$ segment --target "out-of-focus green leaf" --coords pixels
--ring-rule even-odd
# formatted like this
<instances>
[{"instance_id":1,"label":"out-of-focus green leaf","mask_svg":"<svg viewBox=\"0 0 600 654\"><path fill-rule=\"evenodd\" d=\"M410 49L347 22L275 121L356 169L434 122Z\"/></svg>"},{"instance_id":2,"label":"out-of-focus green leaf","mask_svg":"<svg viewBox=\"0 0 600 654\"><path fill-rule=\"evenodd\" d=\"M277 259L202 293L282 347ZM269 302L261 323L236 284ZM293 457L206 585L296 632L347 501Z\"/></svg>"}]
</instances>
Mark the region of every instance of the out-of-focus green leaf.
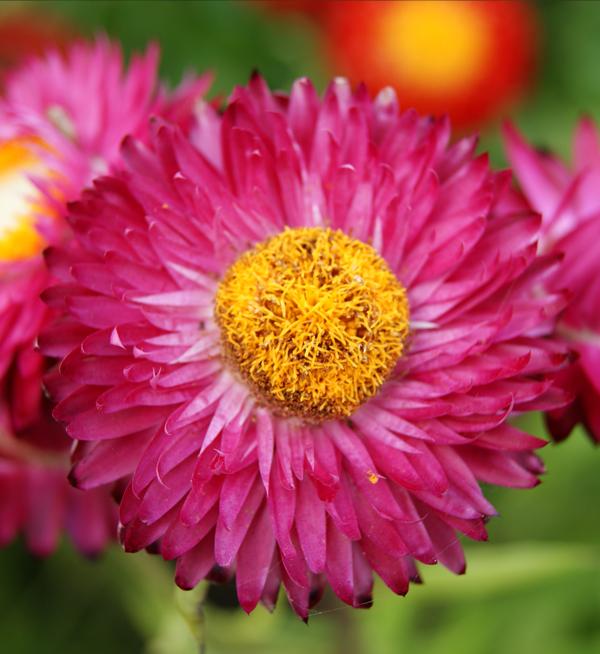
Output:
<instances>
[{"instance_id":1,"label":"out-of-focus green leaf","mask_svg":"<svg viewBox=\"0 0 600 654\"><path fill-rule=\"evenodd\" d=\"M209 69L215 72L214 92L227 95L235 84L245 83L253 70L259 70L275 88L288 88L292 79L301 75L310 75L319 83L323 78L323 67L318 63L322 59L315 29L309 21L292 21L284 17L274 21L266 20L264 12L258 11L251 2L240 2L211 0L197 1L148 1L122 0L118 2L99 0L74 2L61 0L54 0L45 4L68 16L90 34L102 30L123 42L127 51L144 49L150 39L159 42L163 52L162 71L172 83L178 82L183 74L190 69L201 71Z\"/></svg>"}]
</instances>

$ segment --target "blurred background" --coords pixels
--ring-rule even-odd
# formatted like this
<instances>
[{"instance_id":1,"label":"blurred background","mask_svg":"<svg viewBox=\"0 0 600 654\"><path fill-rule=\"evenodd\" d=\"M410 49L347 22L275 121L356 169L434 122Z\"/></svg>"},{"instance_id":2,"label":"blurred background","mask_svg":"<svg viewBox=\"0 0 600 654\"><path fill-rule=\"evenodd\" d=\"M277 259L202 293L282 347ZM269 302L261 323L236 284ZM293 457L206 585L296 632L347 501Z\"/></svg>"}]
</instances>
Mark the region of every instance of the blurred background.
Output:
<instances>
[{"instance_id":1,"label":"blurred background","mask_svg":"<svg viewBox=\"0 0 600 654\"><path fill-rule=\"evenodd\" d=\"M0 649L6 653L190 654L198 650L192 632L202 630L208 653L313 654L396 654L512 653L583 654L600 652L600 523L598 515L600 455L580 431L560 446L549 445L543 452L549 474L542 485L528 492L488 488L487 494L501 514L490 525L490 543L467 544L468 573L460 579L437 567L422 570L425 584L399 599L379 583L372 610L352 610L327 597L310 619L308 628L293 616L283 596L273 616L260 607L249 617L235 605L235 591L227 586L210 588L202 626L194 612L195 595L174 590L171 566L151 555L123 555L116 546L97 561L82 560L67 542L48 560L32 559L19 542L0 552ZM248 2L50 1L0 3L0 71L52 43L62 47L73 38L105 32L122 42L126 52L142 49L150 39L162 44L162 74L174 85L188 69L211 70L216 74L212 95L224 99L235 84L245 83L253 69L259 69L272 87L287 90L295 76L311 76L321 90L332 75L345 74L354 81L364 79L373 93L386 83L397 87L402 104L432 113L450 112L459 132L480 131L482 150L489 150L496 165L505 166L498 130L502 117L510 116L533 142L568 157L574 123L583 112L600 119L600 3L592 2L311 2L306 0ZM533 415L526 426L539 435L546 434L540 418Z\"/></svg>"}]
</instances>

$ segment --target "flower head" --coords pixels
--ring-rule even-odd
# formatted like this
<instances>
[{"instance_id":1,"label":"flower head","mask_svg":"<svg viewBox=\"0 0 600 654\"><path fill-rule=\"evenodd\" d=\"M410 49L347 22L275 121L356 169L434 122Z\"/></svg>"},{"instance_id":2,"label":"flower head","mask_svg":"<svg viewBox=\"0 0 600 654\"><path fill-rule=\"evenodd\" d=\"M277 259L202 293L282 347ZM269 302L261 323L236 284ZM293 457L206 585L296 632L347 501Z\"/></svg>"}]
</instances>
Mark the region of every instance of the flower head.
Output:
<instances>
[{"instance_id":1,"label":"flower head","mask_svg":"<svg viewBox=\"0 0 600 654\"><path fill-rule=\"evenodd\" d=\"M64 57L59 51L51 51L44 57L32 59L8 77L4 96L0 102L0 196L4 208L0 222L0 304L2 311L0 330L4 336L0 345L0 375L4 374L21 347L29 348L38 331L44 308L38 297L46 282L41 252L46 245L60 243L67 234L66 222L62 219L65 203L77 197L81 190L96 175L108 171L118 160L120 143L127 133L144 138L150 114L156 113L177 119L190 115L195 100L206 87L206 78L190 81L169 97L157 84L157 49L151 47L144 56L133 57L129 70L124 70L120 48L100 37L94 44L75 43Z\"/></svg>"},{"instance_id":2,"label":"flower head","mask_svg":"<svg viewBox=\"0 0 600 654\"><path fill-rule=\"evenodd\" d=\"M42 251L47 245L64 242L70 236L64 219L65 203L75 198L97 173L108 171L118 160L120 143L125 135L131 133L142 139L146 134L149 114L158 112L179 121L187 122L198 95L206 86L206 79L190 80L172 95L167 95L157 84L157 50L151 47L142 57L134 57L128 70L124 68L120 48L100 37L94 44L75 43L65 55L53 50L44 57L31 60L8 77L4 96L0 101L0 198L3 210L0 219L0 390L4 419L1 426L3 442L11 445L6 451L0 446L0 461L5 472L26 485L32 478L45 481L31 487L48 486L47 501L57 498L52 517L73 529L79 529L65 513L64 504L70 497L78 507L95 500L81 498L81 492L68 490L65 473L69 458L69 440L63 435L58 438L42 396L42 376L50 363L32 349L38 334L51 318L51 313L38 297L51 280L43 260ZM14 529L24 526L31 533L40 514L31 503L21 503L14 489L0 497L4 510L12 512ZM36 547L35 551L46 551L45 547ZM43 542L55 542L50 537Z\"/></svg>"},{"instance_id":3,"label":"flower head","mask_svg":"<svg viewBox=\"0 0 600 654\"><path fill-rule=\"evenodd\" d=\"M561 313L557 325L557 334L568 342L578 355L578 360L561 374L561 383L575 394L575 400L565 408L547 413L549 427L556 441L566 438L576 424L582 423L592 438L600 442L600 316L598 312L598 303L600 299L600 265L595 248L590 246L600 237L600 140L595 126L590 119L582 119L574 139L573 167L569 169L558 157L536 150L525 142L513 127L507 125L505 131L506 148L517 178L532 207L541 214L543 222L540 250L546 253L554 252L563 254L561 265L547 281L548 288L568 288L572 295L568 307Z\"/></svg>"},{"instance_id":4,"label":"flower head","mask_svg":"<svg viewBox=\"0 0 600 654\"><path fill-rule=\"evenodd\" d=\"M64 358L48 384L59 401L54 413L77 443L72 478L84 489L132 474L121 503L122 540L127 551L154 545L167 559L177 559L176 583L189 589L205 576L222 579L235 572L239 601L248 612L260 601L272 607L281 581L296 612L305 619L327 580L341 600L358 607L370 602L373 570L398 594L419 577L414 561L441 562L459 574L466 567L457 534L485 539L485 520L496 512L481 492L478 481L518 487L535 486L543 465L532 451L544 443L506 424L511 413L560 406L566 399L550 385L566 356L562 347L545 337L564 302L562 295L542 290L555 259L535 257L539 221L509 184L509 175L491 173L485 157L475 157L473 138L449 146L449 122L420 119L414 111L401 113L390 89L371 101L363 88L353 94L345 80L334 80L321 101L307 79L295 82L290 96L273 95L258 77L234 93L219 126L221 152L203 156L171 125L157 124L148 148L129 138L124 145L124 171L99 180L71 208L69 219L79 248L50 250L47 262L63 283L46 292L46 301L63 315L62 328L41 339L45 351Z\"/></svg>"},{"instance_id":5,"label":"flower head","mask_svg":"<svg viewBox=\"0 0 600 654\"><path fill-rule=\"evenodd\" d=\"M327 42L336 71L348 75L356 81L365 81L375 90L389 84L395 87L403 104L429 114L449 113L456 126L469 127L496 116L527 87L533 72L537 47L537 20L530 3L506 1L492 2L475 2L452 0L413 0L409 2L361 1L324 3L328 9L323 20Z\"/></svg>"}]
</instances>

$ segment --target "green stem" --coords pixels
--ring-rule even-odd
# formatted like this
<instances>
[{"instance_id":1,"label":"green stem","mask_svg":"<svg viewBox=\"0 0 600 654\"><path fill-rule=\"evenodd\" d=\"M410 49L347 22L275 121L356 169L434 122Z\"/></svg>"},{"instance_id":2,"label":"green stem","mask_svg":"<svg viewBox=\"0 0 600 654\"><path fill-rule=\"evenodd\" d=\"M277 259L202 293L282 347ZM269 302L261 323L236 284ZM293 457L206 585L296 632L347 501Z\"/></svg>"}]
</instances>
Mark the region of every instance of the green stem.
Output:
<instances>
[{"instance_id":1,"label":"green stem","mask_svg":"<svg viewBox=\"0 0 600 654\"><path fill-rule=\"evenodd\" d=\"M204 604L208 589L208 582L203 582L190 591L182 591L176 588L176 601L178 609L186 622L196 641L198 654L205 654L206 650L206 640L205 617Z\"/></svg>"}]
</instances>

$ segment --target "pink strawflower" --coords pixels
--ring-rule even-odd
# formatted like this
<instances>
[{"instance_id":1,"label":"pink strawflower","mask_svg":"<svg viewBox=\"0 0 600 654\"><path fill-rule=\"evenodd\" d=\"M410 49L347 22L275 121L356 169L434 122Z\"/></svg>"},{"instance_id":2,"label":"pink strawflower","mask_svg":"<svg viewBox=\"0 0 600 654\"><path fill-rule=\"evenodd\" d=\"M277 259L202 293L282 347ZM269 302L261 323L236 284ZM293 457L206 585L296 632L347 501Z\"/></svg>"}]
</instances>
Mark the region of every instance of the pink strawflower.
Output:
<instances>
[{"instance_id":1,"label":"pink strawflower","mask_svg":"<svg viewBox=\"0 0 600 654\"><path fill-rule=\"evenodd\" d=\"M562 263L547 281L548 289L568 288L572 295L569 305L560 315L556 328L558 336L564 339L579 357L574 364L561 373L560 383L575 395L574 401L561 409L548 412L547 417L548 426L554 438L559 441L567 437L576 424L582 423L595 441L600 441L600 292L600 262L596 245L600 237L600 142L597 130L590 119L583 119L580 123L574 139L572 169L555 156L540 152L529 146L511 125L505 127L505 144L516 176L530 204L542 217L542 228L539 246L542 253L563 253Z\"/></svg>"},{"instance_id":2,"label":"pink strawflower","mask_svg":"<svg viewBox=\"0 0 600 654\"><path fill-rule=\"evenodd\" d=\"M38 295L52 282L42 257L42 248L63 242L70 237L64 216L65 203L75 198L96 174L108 172L118 161L121 141L128 133L144 139L150 114L159 113L190 128L195 101L207 87L207 78L187 80L174 94L168 94L157 84L157 49L151 46L145 55L134 57L126 70L119 47L100 37L94 44L75 43L65 55L53 50L44 57L32 59L9 76L0 103L0 200L3 206L0 221L0 402L3 406L2 437L5 447L0 447L3 478L23 485L31 482L30 491L47 486L48 491L42 500L54 506L51 512L39 510L10 484L0 486L0 512L12 517L0 536L2 543L22 525L29 535L34 552L48 552L58 523L36 524L42 514L50 520L63 521L78 543L84 543L78 532L95 529L91 512L89 526L72 523L82 519L81 507L97 501L98 493L83 500L81 492L69 490L64 474L69 458L69 439L56 437L52 419L42 400L42 377L50 363L33 349L38 333L53 317ZM52 439L36 433L53 434ZM100 521L96 533L104 529ZM111 501L105 490L105 503ZM111 510L104 506L103 515Z\"/></svg>"},{"instance_id":3,"label":"pink strawflower","mask_svg":"<svg viewBox=\"0 0 600 654\"><path fill-rule=\"evenodd\" d=\"M65 481L68 470L68 440L60 426L44 415L16 437L10 434L10 415L5 406L1 406L0 413L0 547L10 543L18 533L23 533L29 550L39 556L46 556L53 552L63 531L67 531L77 550L89 556L97 555L114 536L117 522L117 511L114 502L109 501L105 487L84 491L76 489Z\"/></svg>"},{"instance_id":4,"label":"pink strawflower","mask_svg":"<svg viewBox=\"0 0 600 654\"><path fill-rule=\"evenodd\" d=\"M220 123L220 150L201 155L175 127L157 123L148 148L131 138L123 144L124 172L98 180L69 211L78 247L49 250L47 263L62 283L46 291L45 300L64 317L41 341L45 352L64 359L47 381L59 403L54 413L77 443L71 478L84 489L133 475L120 504L123 543L128 552L151 546L177 562L176 582L189 589L203 578L222 579L235 573L240 604L248 612L260 601L272 608L281 582L295 611L304 619L328 582L342 601L357 607L370 604L373 570L398 594L419 578L415 562L441 563L458 574L466 569L459 535L484 540L486 519L496 513L477 482L524 488L535 486L544 467L533 451L545 443L506 423L513 413L559 407L568 399L551 382L566 360L565 348L548 338L564 296L542 290L556 258L536 256L539 219L510 186L510 173L491 173L486 156L475 156L473 137L449 146L450 124L400 112L393 92L387 89L371 102L363 87L353 94L345 80L334 80L321 101L307 79L295 82L290 97L272 94L258 76L247 87L236 90Z\"/></svg>"}]
</instances>

